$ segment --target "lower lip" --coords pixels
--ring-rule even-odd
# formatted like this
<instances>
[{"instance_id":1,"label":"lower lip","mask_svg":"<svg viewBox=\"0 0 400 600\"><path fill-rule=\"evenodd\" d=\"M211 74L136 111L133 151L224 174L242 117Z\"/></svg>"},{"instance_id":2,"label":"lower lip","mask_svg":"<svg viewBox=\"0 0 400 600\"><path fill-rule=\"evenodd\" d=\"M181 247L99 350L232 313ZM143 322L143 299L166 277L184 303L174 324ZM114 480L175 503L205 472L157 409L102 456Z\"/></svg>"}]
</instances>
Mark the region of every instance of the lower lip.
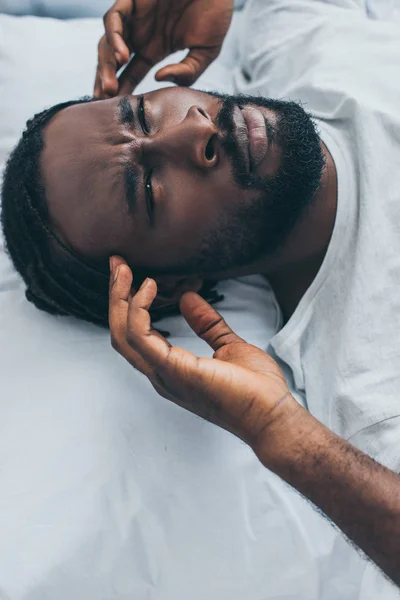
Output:
<instances>
[{"instance_id":1,"label":"lower lip","mask_svg":"<svg viewBox=\"0 0 400 600\"><path fill-rule=\"evenodd\" d=\"M242 114L248 130L249 150L252 165L252 170L255 171L266 155L268 147L268 141L264 116L262 114L258 109L248 106L247 106L242 109Z\"/></svg>"}]
</instances>

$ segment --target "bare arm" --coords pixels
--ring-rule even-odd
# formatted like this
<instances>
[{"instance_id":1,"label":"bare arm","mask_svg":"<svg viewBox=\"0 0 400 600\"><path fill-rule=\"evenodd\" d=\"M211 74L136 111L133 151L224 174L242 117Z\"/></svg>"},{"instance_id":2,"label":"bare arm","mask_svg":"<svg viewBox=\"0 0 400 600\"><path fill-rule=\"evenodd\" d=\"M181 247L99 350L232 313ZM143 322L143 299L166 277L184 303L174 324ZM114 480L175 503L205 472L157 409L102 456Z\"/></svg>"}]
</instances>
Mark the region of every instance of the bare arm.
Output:
<instances>
[{"instance_id":1,"label":"bare arm","mask_svg":"<svg viewBox=\"0 0 400 600\"><path fill-rule=\"evenodd\" d=\"M295 488L320 509L400 587L400 476L381 465L333 433L300 406L296 413L288 412L288 416L260 435L254 447L255 452L263 464Z\"/></svg>"}]
</instances>

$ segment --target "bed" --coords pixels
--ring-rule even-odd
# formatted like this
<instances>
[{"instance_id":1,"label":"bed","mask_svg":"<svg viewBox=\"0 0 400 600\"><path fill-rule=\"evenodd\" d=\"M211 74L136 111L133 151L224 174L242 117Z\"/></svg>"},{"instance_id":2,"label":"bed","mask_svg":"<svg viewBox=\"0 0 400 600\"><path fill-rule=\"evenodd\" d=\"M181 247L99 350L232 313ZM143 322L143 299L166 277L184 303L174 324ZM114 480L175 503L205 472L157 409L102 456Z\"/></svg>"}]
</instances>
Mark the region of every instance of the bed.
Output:
<instances>
[{"instance_id":1,"label":"bed","mask_svg":"<svg viewBox=\"0 0 400 600\"><path fill-rule=\"evenodd\" d=\"M50 316L35 309L24 297L24 287L5 252L0 241L0 600L312 600L365 599L349 581L344 595L337 595L342 586L340 561L332 565L331 554L339 535L302 497L261 466L249 448L238 439L157 396L147 380L111 349L108 331L70 318ZM23 128L25 120L44 107L60 101L91 93L96 60L96 43L103 29L100 18L72 20L0 15L0 168ZM218 310L243 338L265 350L280 322L272 292L264 278L254 276L221 283L218 289L226 295ZM221 57L204 75L196 87L230 91L232 70L237 60L237 34L241 16L237 12ZM204 356L211 353L178 316L162 323L172 334L171 341ZM151 72L139 88L144 91L156 87ZM366 567L360 557L360 572Z\"/></svg>"}]
</instances>

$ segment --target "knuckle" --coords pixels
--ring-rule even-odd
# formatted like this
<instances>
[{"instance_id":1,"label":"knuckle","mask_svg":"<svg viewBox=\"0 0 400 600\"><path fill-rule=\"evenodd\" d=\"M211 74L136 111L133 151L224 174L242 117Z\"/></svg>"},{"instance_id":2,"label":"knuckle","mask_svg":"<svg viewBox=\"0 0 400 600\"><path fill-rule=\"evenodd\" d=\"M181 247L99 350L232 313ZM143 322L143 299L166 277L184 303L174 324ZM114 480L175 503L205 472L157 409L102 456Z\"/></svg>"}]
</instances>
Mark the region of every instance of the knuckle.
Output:
<instances>
[{"instance_id":1,"label":"knuckle","mask_svg":"<svg viewBox=\"0 0 400 600\"><path fill-rule=\"evenodd\" d=\"M119 352L120 348L120 344L118 339L114 332L111 332L111 334L110 339L112 348L118 352Z\"/></svg>"},{"instance_id":2,"label":"knuckle","mask_svg":"<svg viewBox=\"0 0 400 600\"><path fill-rule=\"evenodd\" d=\"M99 40L97 48L98 60L101 61L105 53L106 45L106 39L104 34Z\"/></svg>"},{"instance_id":3,"label":"knuckle","mask_svg":"<svg viewBox=\"0 0 400 600\"><path fill-rule=\"evenodd\" d=\"M103 23L105 27L106 28L107 28L107 24L110 16L111 9L108 9L103 16Z\"/></svg>"},{"instance_id":4,"label":"knuckle","mask_svg":"<svg viewBox=\"0 0 400 600\"><path fill-rule=\"evenodd\" d=\"M224 326L225 322L221 315L217 314L212 314L214 313L213 309L208 309L201 315L201 319L200 336L205 335L210 332L216 332L220 331L223 326Z\"/></svg>"}]
</instances>

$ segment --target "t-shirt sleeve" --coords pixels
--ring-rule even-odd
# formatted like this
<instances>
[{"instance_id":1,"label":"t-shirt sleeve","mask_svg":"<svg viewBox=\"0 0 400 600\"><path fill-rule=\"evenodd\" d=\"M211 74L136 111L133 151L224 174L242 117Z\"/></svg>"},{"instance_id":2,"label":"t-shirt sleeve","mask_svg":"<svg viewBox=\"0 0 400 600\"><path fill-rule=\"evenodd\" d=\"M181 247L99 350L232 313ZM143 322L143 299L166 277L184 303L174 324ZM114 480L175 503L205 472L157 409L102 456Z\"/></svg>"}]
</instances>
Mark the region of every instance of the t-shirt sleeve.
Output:
<instances>
[{"instance_id":1,"label":"t-shirt sleeve","mask_svg":"<svg viewBox=\"0 0 400 600\"><path fill-rule=\"evenodd\" d=\"M364 0L248 0L244 12L240 40L240 64L242 72L248 81L263 82L266 76L274 82L274 92L279 93L280 81L294 80L299 81L313 57L313 52L318 52L327 37L337 36L337 44L341 43L339 32L342 23L347 22L350 14L354 20L368 18Z\"/></svg>"}]
</instances>

